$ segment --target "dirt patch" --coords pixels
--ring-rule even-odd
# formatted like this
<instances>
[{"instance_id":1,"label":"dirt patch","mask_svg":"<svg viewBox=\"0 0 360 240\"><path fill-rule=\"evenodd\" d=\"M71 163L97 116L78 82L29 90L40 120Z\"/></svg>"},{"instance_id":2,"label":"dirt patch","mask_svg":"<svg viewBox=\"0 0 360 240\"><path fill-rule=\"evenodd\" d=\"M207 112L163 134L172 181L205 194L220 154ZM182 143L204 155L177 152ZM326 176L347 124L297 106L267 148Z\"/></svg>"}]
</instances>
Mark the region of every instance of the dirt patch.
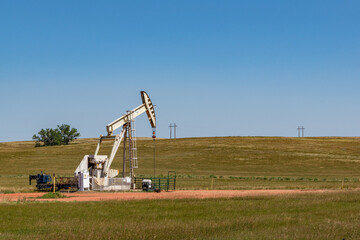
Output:
<instances>
[{"instance_id":1,"label":"dirt patch","mask_svg":"<svg viewBox=\"0 0 360 240\"><path fill-rule=\"evenodd\" d=\"M58 201L62 202L83 201L95 201L118 200L134 200L157 199L179 199L194 198L198 199L215 198L226 198L252 196L267 196L293 194L303 194L310 193L314 194L318 193L341 192L340 190L179 190L181 191L156 193L152 192L87 192L65 193L63 194L69 198L53 199L38 199L46 193L26 193L4 194L0 194L0 201L16 201L20 200L33 201Z\"/></svg>"}]
</instances>

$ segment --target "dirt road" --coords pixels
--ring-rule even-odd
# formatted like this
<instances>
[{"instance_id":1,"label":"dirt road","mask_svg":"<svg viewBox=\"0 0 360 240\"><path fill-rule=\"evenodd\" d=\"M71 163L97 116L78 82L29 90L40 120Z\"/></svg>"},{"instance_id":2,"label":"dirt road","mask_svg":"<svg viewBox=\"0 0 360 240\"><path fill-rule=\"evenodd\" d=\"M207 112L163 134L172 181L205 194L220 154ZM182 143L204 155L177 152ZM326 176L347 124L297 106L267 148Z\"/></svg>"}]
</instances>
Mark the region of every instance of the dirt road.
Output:
<instances>
[{"instance_id":1,"label":"dirt road","mask_svg":"<svg viewBox=\"0 0 360 240\"><path fill-rule=\"evenodd\" d=\"M38 199L46 193L24 193L4 194L0 194L0 201L16 201L20 200L33 201L59 201L63 202L84 201L94 201L117 200L134 200L157 199L176 199L195 198L199 199L212 198L226 198L252 196L270 196L275 195L298 194L303 194L310 193L314 194L332 192L341 192L338 190L180 190L173 192L163 192L159 193L151 192L87 192L65 193L63 194L69 198L47 199Z\"/></svg>"}]
</instances>

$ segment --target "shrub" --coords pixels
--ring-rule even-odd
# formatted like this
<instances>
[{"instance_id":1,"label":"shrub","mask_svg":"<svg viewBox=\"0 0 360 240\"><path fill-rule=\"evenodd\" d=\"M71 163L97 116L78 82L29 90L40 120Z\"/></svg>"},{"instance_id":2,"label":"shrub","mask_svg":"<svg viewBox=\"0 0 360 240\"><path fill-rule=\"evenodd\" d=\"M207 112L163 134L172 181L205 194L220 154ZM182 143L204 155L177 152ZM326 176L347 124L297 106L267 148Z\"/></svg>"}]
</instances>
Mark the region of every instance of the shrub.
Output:
<instances>
[{"instance_id":1,"label":"shrub","mask_svg":"<svg viewBox=\"0 0 360 240\"><path fill-rule=\"evenodd\" d=\"M47 193L40 197L41 198L45 199L54 198L65 198L67 197L58 192L52 193L53 192L48 192L50 193Z\"/></svg>"}]
</instances>

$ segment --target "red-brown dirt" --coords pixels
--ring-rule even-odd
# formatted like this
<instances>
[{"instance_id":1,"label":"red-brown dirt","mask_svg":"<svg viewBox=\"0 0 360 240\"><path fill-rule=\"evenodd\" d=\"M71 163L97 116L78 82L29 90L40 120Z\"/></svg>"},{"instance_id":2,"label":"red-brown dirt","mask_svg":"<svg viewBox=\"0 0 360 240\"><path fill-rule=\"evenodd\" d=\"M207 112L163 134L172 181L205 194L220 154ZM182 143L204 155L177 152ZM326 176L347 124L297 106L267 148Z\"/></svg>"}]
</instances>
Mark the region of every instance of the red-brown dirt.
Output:
<instances>
[{"instance_id":1,"label":"red-brown dirt","mask_svg":"<svg viewBox=\"0 0 360 240\"><path fill-rule=\"evenodd\" d=\"M158 193L152 192L87 192L65 193L63 194L69 198L45 199L38 199L46 193L24 193L4 194L0 194L0 201L16 201L20 200L33 201L58 201L62 202L85 201L94 201L117 200L134 200L157 199L176 199L195 198L199 199L212 198L226 198L252 196L270 196L275 195L298 194L303 194L310 193L314 194L318 193L341 192L338 190L179 190L181 191L169 192L162 192Z\"/></svg>"}]
</instances>

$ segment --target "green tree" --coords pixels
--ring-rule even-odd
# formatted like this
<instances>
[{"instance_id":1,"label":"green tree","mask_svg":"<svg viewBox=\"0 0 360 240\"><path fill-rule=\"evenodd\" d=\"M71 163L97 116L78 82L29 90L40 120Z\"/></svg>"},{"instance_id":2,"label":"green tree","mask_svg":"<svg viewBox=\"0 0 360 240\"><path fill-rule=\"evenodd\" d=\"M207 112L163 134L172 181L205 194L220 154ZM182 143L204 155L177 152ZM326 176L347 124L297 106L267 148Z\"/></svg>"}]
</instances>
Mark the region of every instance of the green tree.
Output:
<instances>
[{"instance_id":1,"label":"green tree","mask_svg":"<svg viewBox=\"0 0 360 240\"><path fill-rule=\"evenodd\" d=\"M59 124L57 129L45 128L47 129L41 129L38 133L38 135L33 135L32 139L37 140L35 145L36 147L41 146L41 141L43 144L43 146L48 146L61 145L68 144L75 139L81 135L79 134L75 128L70 128L70 126L66 124L62 124L60 127Z\"/></svg>"},{"instance_id":2,"label":"green tree","mask_svg":"<svg viewBox=\"0 0 360 240\"><path fill-rule=\"evenodd\" d=\"M75 139L80 136L80 133L78 133L76 128L70 128L70 126L66 124L62 124L60 127L58 124L58 129L60 132L62 139L62 144L68 144Z\"/></svg>"}]
</instances>

